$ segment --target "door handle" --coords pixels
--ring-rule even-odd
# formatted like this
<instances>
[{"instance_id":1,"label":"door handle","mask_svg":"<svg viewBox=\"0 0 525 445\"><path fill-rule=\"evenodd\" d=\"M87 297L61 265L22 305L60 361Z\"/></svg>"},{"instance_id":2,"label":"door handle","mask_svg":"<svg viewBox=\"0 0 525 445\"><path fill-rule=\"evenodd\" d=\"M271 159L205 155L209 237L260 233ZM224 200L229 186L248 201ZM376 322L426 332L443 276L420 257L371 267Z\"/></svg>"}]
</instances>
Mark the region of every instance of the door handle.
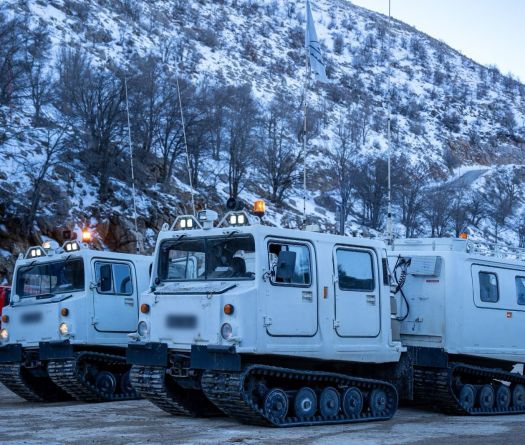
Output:
<instances>
[{"instance_id":1,"label":"door handle","mask_svg":"<svg viewBox=\"0 0 525 445\"><path fill-rule=\"evenodd\" d=\"M124 299L126 305L127 304L133 306L134 304L134 298L131 298L129 297Z\"/></svg>"},{"instance_id":2,"label":"door handle","mask_svg":"<svg viewBox=\"0 0 525 445\"><path fill-rule=\"evenodd\" d=\"M367 303L374 306L376 305L376 295L372 294L368 294L367 296L366 294Z\"/></svg>"}]
</instances>

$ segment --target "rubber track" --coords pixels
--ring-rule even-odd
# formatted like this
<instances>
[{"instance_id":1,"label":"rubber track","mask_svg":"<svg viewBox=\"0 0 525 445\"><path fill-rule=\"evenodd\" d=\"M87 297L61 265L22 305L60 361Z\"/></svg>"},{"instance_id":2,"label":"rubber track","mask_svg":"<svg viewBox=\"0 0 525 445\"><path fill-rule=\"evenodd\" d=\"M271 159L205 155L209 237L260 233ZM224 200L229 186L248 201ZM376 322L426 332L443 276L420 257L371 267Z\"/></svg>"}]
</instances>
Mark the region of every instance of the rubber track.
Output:
<instances>
[{"instance_id":1,"label":"rubber track","mask_svg":"<svg viewBox=\"0 0 525 445\"><path fill-rule=\"evenodd\" d=\"M205 398L201 391L191 390L185 390L175 385L169 389L166 384L166 367L153 367L134 365L131 369L131 383L136 390L143 398L147 399L161 409L173 415L181 415L193 417L206 417L217 415L219 411Z\"/></svg>"},{"instance_id":2,"label":"rubber track","mask_svg":"<svg viewBox=\"0 0 525 445\"><path fill-rule=\"evenodd\" d=\"M493 415L516 414L525 413L525 409L517 409L511 406L505 410L499 409L495 406L490 411L475 407L471 410L467 410L461 406L452 386L454 377L459 374L461 376L470 376L485 379L485 383L489 384L496 380L504 381L512 383L520 383L525 385L525 376L519 374L491 369L462 364L453 364L445 369L423 368L414 368L414 392L416 400L426 403L428 405L433 405L445 413L451 415Z\"/></svg>"},{"instance_id":3,"label":"rubber track","mask_svg":"<svg viewBox=\"0 0 525 445\"><path fill-rule=\"evenodd\" d=\"M45 402L44 398L35 392L30 383L22 374L22 363L5 363L0 365L0 381L11 391L27 401L36 402Z\"/></svg>"},{"instance_id":4,"label":"rubber track","mask_svg":"<svg viewBox=\"0 0 525 445\"><path fill-rule=\"evenodd\" d=\"M323 372L303 371L260 365L252 365L239 372L206 371L203 375L201 382L204 393L211 401L227 415L243 423L254 425L282 427L351 423L387 420L393 417L397 408L398 398L397 392L394 386L386 382L353 377L342 374ZM314 386L319 384L336 387L357 387L365 392L378 388L385 390L389 400L387 407L388 411L386 415L374 417L367 408L359 416L348 417L341 413L336 417L324 419L319 416L303 420L296 417L287 417L282 424L267 417L263 411L244 389L246 379L250 375L275 378L301 384L301 386ZM281 388L286 391L286 387Z\"/></svg>"},{"instance_id":5,"label":"rubber track","mask_svg":"<svg viewBox=\"0 0 525 445\"><path fill-rule=\"evenodd\" d=\"M130 400L139 398L135 391L125 394L118 393L110 396L102 392L94 385L87 381L81 373L79 367L82 361L87 361L93 363L104 363L104 365L116 365L121 366L126 363L125 357L109 354L93 352L80 352L75 354L75 358L66 360L52 360L48 362L48 374L53 382L77 400L87 402L101 402L121 400Z\"/></svg>"}]
</instances>

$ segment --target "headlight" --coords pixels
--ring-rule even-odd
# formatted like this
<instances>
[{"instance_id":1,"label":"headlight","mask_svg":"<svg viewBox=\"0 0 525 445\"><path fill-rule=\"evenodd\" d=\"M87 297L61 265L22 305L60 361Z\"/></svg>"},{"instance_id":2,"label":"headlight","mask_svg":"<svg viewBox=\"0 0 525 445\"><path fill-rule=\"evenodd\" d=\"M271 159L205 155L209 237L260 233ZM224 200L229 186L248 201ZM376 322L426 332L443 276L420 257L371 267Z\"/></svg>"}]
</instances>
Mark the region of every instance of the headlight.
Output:
<instances>
[{"instance_id":1,"label":"headlight","mask_svg":"<svg viewBox=\"0 0 525 445\"><path fill-rule=\"evenodd\" d=\"M7 340L9 336L8 330L5 328L4 328L0 330L0 339L3 340Z\"/></svg>"},{"instance_id":2,"label":"headlight","mask_svg":"<svg viewBox=\"0 0 525 445\"><path fill-rule=\"evenodd\" d=\"M221 327L221 336L226 340L227 340L232 337L233 333L233 331L232 326L228 323L224 323Z\"/></svg>"},{"instance_id":3,"label":"headlight","mask_svg":"<svg viewBox=\"0 0 525 445\"><path fill-rule=\"evenodd\" d=\"M67 335L69 333L69 329L67 324L65 323L61 323L59 326L59 331L61 335Z\"/></svg>"},{"instance_id":4,"label":"headlight","mask_svg":"<svg viewBox=\"0 0 525 445\"><path fill-rule=\"evenodd\" d=\"M146 322L144 321L140 321L138 325L138 330L137 328L138 333L141 337L145 337L148 333L148 326Z\"/></svg>"}]
</instances>

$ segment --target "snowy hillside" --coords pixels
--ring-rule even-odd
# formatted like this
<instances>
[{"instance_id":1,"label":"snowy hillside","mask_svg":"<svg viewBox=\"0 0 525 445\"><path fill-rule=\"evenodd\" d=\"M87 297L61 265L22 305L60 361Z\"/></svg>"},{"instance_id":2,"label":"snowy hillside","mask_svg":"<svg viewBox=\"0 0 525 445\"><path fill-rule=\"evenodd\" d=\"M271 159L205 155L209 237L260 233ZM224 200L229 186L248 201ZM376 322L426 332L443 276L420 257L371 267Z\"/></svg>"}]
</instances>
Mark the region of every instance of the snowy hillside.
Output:
<instances>
[{"instance_id":1,"label":"snowy hillside","mask_svg":"<svg viewBox=\"0 0 525 445\"><path fill-rule=\"evenodd\" d=\"M0 12L0 276L8 270L9 257L47 235L60 241L64 229L92 228L100 244L116 250L134 251L127 128L124 85L128 84L132 136L137 174L139 226L146 251L152 249L159 228L181 211L190 211L190 191L177 90L178 78L186 123L192 180L198 205L219 209L231 193L249 202L262 195L270 205L266 223L296 227L302 222L302 110L305 73L303 0L153 0L3 0ZM308 219L331 231L338 230L336 209L344 208L347 233L364 230L376 236L384 230L386 209L387 116L390 103L393 157L395 228L399 236L433 235L453 236L467 227L474 236L525 243L521 214L525 136L525 86L491 68L483 67L441 43L394 19L389 30L387 18L342 0L313 1L313 12L327 65L328 84L310 83L308 90Z\"/></svg>"}]
</instances>

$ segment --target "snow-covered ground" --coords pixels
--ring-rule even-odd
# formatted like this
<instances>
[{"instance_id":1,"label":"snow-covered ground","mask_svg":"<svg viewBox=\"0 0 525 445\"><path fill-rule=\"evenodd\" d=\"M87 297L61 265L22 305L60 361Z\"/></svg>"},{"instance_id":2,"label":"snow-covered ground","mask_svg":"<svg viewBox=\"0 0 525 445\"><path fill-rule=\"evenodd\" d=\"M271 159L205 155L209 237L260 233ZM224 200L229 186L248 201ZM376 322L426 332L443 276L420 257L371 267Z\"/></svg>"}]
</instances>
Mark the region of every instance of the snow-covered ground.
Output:
<instances>
[{"instance_id":1,"label":"snow-covered ground","mask_svg":"<svg viewBox=\"0 0 525 445\"><path fill-rule=\"evenodd\" d=\"M26 402L11 393L0 384L0 443L36 445L45 444L113 444L192 444L210 445L237 444L265 444L328 445L333 444L366 445L396 444L403 445L492 445L496 444L522 445L525 434L524 416L453 417L413 408L400 408L392 421L360 424L276 429L243 425L227 418L197 419L169 415L145 400L94 404L68 403L38 404Z\"/></svg>"}]
</instances>

